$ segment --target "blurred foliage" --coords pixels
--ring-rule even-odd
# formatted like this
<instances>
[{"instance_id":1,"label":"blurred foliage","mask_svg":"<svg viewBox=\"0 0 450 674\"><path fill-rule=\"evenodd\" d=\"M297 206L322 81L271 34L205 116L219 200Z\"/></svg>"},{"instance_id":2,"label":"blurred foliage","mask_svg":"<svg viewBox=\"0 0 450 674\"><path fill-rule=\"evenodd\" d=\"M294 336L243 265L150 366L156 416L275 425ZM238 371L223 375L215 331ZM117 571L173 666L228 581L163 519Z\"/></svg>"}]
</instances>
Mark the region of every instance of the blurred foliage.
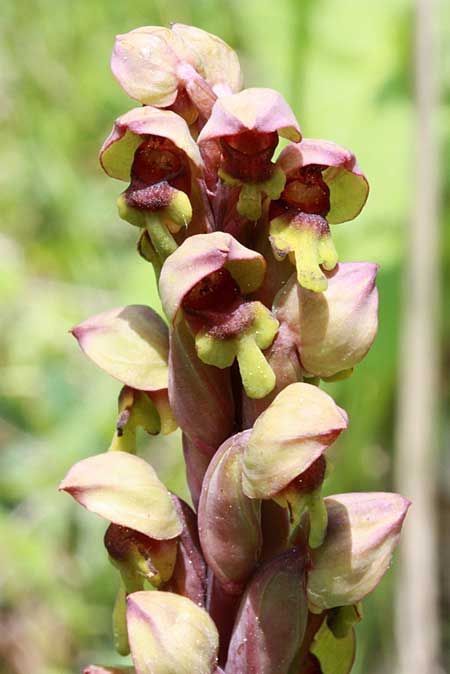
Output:
<instances>
[{"instance_id":1,"label":"blurred foliage","mask_svg":"<svg viewBox=\"0 0 450 674\"><path fill-rule=\"evenodd\" d=\"M244 4L233 0L135 0L131 4L99 0L2 0L0 66L2 147L0 208L4 227L0 239L0 366L0 588L0 674L69 674L88 662L113 661L109 619L118 575L108 564L101 544L105 525L56 492L57 484L74 461L105 450L112 431L118 387L82 357L67 329L95 312L124 303L157 304L153 275L148 265L134 253L136 232L117 219L114 202L122 186L104 177L97 164L97 150L116 116L133 105L115 83L108 69L114 35L145 24L192 23L221 36L239 51L248 85L277 87L293 105L305 136L329 138L353 149L369 178L373 192L359 220L335 228L334 235L342 260L371 260L380 263L380 332L374 348L351 380L328 386L338 403L349 411L351 427L338 446L338 468L329 482L329 492L392 488L392 453L395 416L398 334L401 311L402 272L408 260L405 247L414 172L414 110L412 77L413 7L411 0L385 0L357 3L352 0L247 0ZM392 572L366 604L365 619L360 627L356 673L392 671ZM144 441L144 451L168 485L183 496L186 492L178 435ZM450 181L450 55L443 54L440 126L443 174L443 225L449 225ZM450 365L450 317L443 300L443 363ZM448 436L448 379L442 378L442 440ZM450 518L450 484L441 483L442 510ZM444 263L450 259L450 239L447 233L442 245ZM442 16L443 44L450 36L450 19ZM450 288L450 265L443 274L443 298ZM447 533L443 559L449 561L449 540ZM449 624L443 631L450 643Z\"/></svg>"}]
</instances>

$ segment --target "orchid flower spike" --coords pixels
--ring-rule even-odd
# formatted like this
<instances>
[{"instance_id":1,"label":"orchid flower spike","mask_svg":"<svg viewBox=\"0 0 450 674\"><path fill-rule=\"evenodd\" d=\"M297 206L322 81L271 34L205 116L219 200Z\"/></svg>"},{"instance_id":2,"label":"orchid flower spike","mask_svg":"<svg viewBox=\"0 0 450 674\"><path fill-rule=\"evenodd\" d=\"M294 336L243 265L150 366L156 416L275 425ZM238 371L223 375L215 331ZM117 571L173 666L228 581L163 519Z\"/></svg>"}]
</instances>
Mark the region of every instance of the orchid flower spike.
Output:
<instances>
[{"instance_id":1,"label":"orchid flower spike","mask_svg":"<svg viewBox=\"0 0 450 674\"><path fill-rule=\"evenodd\" d=\"M87 665L83 674L349 674L355 658L356 624L364 617L361 603L388 571L410 501L394 493L359 493L324 496L324 484L339 453L339 440L349 423L347 414L319 384L347 378L367 354L376 336L378 320L377 265L369 262L339 262L329 227L356 218L368 198L368 183L351 152L326 140L303 139L296 117L283 96L271 88L243 88L238 56L224 41L198 28L176 23L170 27L145 26L116 37L111 64L114 75L127 94L141 105L118 117L99 154L104 172L128 185L118 200L119 216L139 229L138 253L153 265L165 320L146 305L121 306L80 322L72 331L86 357L121 384L116 429L108 452L78 460L58 487L107 522L103 545L119 576L113 615L113 639L118 654L132 657L133 666ZM168 490L149 463L137 455L137 428L156 436L178 428L193 507ZM280 138L289 143L275 159ZM163 450L154 437L152 451Z\"/></svg>"}]
</instances>

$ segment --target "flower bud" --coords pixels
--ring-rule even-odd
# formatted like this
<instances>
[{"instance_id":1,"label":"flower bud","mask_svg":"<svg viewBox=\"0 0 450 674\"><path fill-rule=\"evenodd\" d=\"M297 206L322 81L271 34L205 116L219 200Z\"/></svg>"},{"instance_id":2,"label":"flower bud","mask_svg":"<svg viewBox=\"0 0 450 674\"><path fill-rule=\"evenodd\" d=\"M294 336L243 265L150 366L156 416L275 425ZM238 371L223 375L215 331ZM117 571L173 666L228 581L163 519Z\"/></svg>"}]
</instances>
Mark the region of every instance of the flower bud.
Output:
<instances>
[{"instance_id":1,"label":"flower bud","mask_svg":"<svg viewBox=\"0 0 450 674\"><path fill-rule=\"evenodd\" d=\"M409 506L409 501L398 494L390 493L355 493L337 495L325 498L325 503L328 514L328 526L325 539L321 547L312 551L312 564L308 579L308 601L313 611L320 611L331 608L356 604L372 591L380 581L390 564L393 551L398 541L402 524Z\"/></svg>"},{"instance_id":2,"label":"flower bud","mask_svg":"<svg viewBox=\"0 0 450 674\"><path fill-rule=\"evenodd\" d=\"M249 438L243 461L243 490L251 498L272 498L308 469L327 449L347 426L347 418L345 412L336 405L330 396L315 386L303 383L293 383L281 391L268 408L257 419Z\"/></svg>"},{"instance_id":3,"label":"flower bud","mask_svg":"<svg viewBox=\"0 0 450 674\"><path fill-rule=\"evenodd\" d=\"M70 470L59 486L59 490L68 492L74 499L88 510L116 524L133 529L151 538L162 540L174 538L181 533L182 527L168 491L160 481L152 467L142 459L133 455L118 451L93 456L76 463Z\"/></svg>"},{"instance_id":4,"label":"flower bud","mask_svg":"<svg viewBox=\"0 0 450 674\"><path fill-rule=\"evenodd\" d=\"M299 287L293 275L274 300L274 312L278 320L288 327L293 342L296 346L302 366L307 376L318 376L325 379L335 377L341 373L351 371L364 357L373 343L377 330L378 295L375 282L378 267L372 263L340 263L334 272L328 275L328 289L321 294L314 293Z\"/></svg>"},{"instance_id":5,"label":"flower bud","mask_svg":"<svg viewBox=\"0 0 450 674\"><path fill-rule=\"evenodd\" d=\"M168 592L153 591L132 593L128 598L127 618L130 646L136 674L211 674L215 671L219 639L216 627L207 613L187 598Z\"/></svg>"},{"instance_id":6,"label":"flower bud","mask_svg":"<svg viewBox=\"0 0 450 674\"><path fill-rule=\"evenodd\" d=\"M267 563L253 576L242 599L231 640L225 670L226 674L288 674L295 660L305 632L307 617L307 607L305 590L306 558L301 550L294 548L284 554Z\"/></svg>"},{"instance_id":7,"label":"flower bud","mask_svg":"<svg viewBox=\"0 0 450 674\"><path fill-rule=\"evenodd\" d=\"M199 532L201 544L207 563L225 590L231 594L240 594L243 590L246 582L255 567L260 555L262 543L260 501L248 499L242 490L242 452L250 431L246 431L233 436L218 449L209 466L204 479L199 505Z\"/></svg>"},{"instance_id":8,"label":"flower bud","mask_svg":"<svg viewBox=\"0 0 450 674\"><path fill-rule=\"evenodd\" d=\"M170 29L152 26L139 28L126 34L117 36L111 62L113 74L129 96L145 104L160 107L171 106L185 117L186 94L204 118L208 117L217 95L238 91L242 85L242 78L238 59L234 51L219 38L198 28L175 23ZM193 123L195 119L188 107L189 114L186 118Z\"/></svg>"}]
</instances>

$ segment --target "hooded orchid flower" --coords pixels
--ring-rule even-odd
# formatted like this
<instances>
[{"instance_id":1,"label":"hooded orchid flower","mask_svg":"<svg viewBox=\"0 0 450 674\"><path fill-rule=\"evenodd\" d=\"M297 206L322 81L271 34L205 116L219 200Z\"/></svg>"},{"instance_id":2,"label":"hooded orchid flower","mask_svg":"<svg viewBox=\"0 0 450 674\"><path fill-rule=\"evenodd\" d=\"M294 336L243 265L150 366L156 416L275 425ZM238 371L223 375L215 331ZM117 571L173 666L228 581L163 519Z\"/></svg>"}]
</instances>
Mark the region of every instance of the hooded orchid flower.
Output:
<instances>
[{"instance_id":1,"label":"hooded orchid flower","mask_svg":"<svg viewBox=\"0 0 450 674\"><path fill-rule=\"evenodd\" d=\"M410 501L394 493L358 493L324 496L323 487L331 467L330 452L349 423L346 413L319 383L346 378L368 353L377 332L378 293L375 284L378 266L368 262L339 263L329 227L357 217L367 199L368 184L352 153L328 141L303 139L293 112L278 91L264 88L243 89L238 57L222 40L197 28L175 23L171 28L143 27L117 37L111 63L114 75L128 95L143 105L119 117L99 154L106 174L129 184L117 202L121 218L140 228L138 253L153 265L167 323L148 306L134 305L108 310L80 323L72 331L85 355L122 385L115 433L108 452L81 460L71 468L59 486L79 504L108 522L103 541L109 558L121 577L113 612L113 639L119 655L131 655L133 666L88 665L83 674L349 674L355 658L356 636L354 625L362 619L362 602L388 571ZM136 454L136 430L141 427L153 435L179 429L193 507L168 491L150 464ZM274 155L280 137L289 142L276 161Z\"/></svg>"},{"instance_id":2,"label":"hooded orchid flower","mask_svg":"<svg viewBox=\"0 0 450 674\"><path fill-rule=\"evenodd\" d=\"M327 288L327 279L323 270L332 271L339 260L331 238L329 224L338 224L355 218L363 208L368 195L368 183L351 152L329 141L303 139L300 143L290 144L280 155L277 164L286 177L286 184L279 201L271 205L270 220L270 238L275 256L280 260L288 256L296 266L298 281L301 286L316 292L321 292Z\"/></svg>"},{"instance_id":3,"label":"hooded orchid flower","mask_svg":"<svg viewBox=\"0 0 450 674\"><path fill-rule=\"evenodd\" d=\"M191 136L186 122L174 112L146 106L134 109L117 119L111 133L105 141L100 152L100 162L108 176L131 183L118 200L119 215L132 224L147 229L153 247L162 262L178 246L173 235L182 236L189 224L192 231L206 231L208 227L208 212L205 208L206 201L202 196L201 187L203 164L198 148ZM191 204L195 205L195 215Z\"/></svg>"},{"instance_id":4,"label":"hooded orchid flower","mask_svg":"<svg viewBox=\"0 0 450 674\"><path fill-rule=\"evenodd\" d=\"M200 145L213 141L219 142L222 156L219 173L220 178L227 186L240 188L237 209L239 214L251 220L258 220L261 214L261 201L264 196L273 199L279 199L285 184L285 174L271 161L280 136L295 142L301 140L301 133L293 112L279 93L270 89L250 88L229 96L224 96L215 103L211 116L202 130L198 140Z\"/></svg>"},{"instance_id":5,"label":"hooded orchid flower","mask_svg":"<svg viewBox=\"0 0 450 674\"><path fill-rule=\"evenodd\" d=\"M245 300L245 296L257 289L261 283L265 272L264 257L243 246L229 235L218 232L190 237L166 262L161 272L160 285L161 300L168 319L174 324L182 318L186 321L195 337L195 344L198 357L205 363L223 369L231 367L237 358L244 388L250 397L261 398L271 391L275 383L275 377L262 352L272 343L278 328L278 323L269 310L259 302Z\"/></svg>"}]
</instances>

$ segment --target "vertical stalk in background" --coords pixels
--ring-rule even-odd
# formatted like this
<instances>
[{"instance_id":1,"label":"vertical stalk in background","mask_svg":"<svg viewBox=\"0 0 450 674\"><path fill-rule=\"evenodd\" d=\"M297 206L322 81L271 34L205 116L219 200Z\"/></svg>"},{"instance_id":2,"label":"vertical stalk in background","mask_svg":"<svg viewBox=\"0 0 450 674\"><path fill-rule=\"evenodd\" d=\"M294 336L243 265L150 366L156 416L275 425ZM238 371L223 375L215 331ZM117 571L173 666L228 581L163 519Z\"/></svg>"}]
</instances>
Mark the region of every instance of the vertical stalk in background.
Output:
<instances>
[{"instance_id":1,"label":"vertical stalk in background","mask_svg":"<svg viewBox=\"0 0 450 674\"><path fill-rule=\"evenodd\" d=\"M404 312L401 339L401 353L397 434L396 475L398 489L414 503L402 537L401 559L396 606L396 632L400 674L435 674L438 670L439 646L436 482L438 360L438 300L439 290L438 231L438 160L436 124L438 93L435 0L415 0L416 179L414 208L410 225L407 229L409 235L403 294Z\"/></svg>"}]
</instances>

